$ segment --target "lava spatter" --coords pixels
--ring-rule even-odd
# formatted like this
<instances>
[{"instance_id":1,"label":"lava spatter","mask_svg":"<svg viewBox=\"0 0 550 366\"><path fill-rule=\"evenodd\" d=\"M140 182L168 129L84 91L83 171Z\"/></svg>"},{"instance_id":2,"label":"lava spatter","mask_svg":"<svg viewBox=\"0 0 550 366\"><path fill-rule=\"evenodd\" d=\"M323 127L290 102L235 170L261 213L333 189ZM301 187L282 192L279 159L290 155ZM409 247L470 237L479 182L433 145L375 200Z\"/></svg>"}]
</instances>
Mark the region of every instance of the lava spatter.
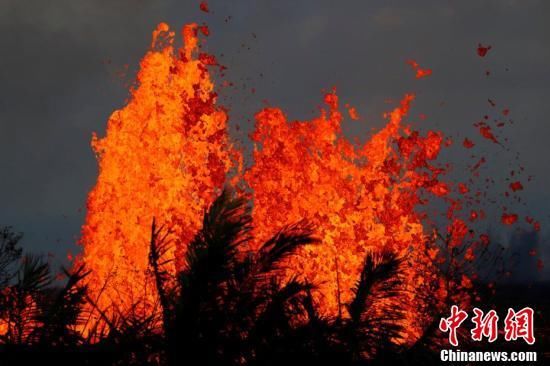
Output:
<instances>
[{"instance_id":1,"label":"lava spatter","mask_svg":"<svg viewBox=\"0 0 550 366\"><path fill-rule=\"evenodd\" d=\"M415 77L418 79L424 78L429 76L432 74L432 70L427 68L421 68L419 64L416 61L412 60L408 60L407 63L416 73L415 72Z\"/></svg>"},{"instance_id":2,"label":"lava spatter","mask_svg":"<svg viewBox=\"0 0 550 366\"><path fill-rule=\"evenodd\" d=\"M492 47L491 45L484 46L480 43L477 48L477 53L479 57L485 57L489 51L490 49L491 51Z\"/></svg>"}]
</instances>

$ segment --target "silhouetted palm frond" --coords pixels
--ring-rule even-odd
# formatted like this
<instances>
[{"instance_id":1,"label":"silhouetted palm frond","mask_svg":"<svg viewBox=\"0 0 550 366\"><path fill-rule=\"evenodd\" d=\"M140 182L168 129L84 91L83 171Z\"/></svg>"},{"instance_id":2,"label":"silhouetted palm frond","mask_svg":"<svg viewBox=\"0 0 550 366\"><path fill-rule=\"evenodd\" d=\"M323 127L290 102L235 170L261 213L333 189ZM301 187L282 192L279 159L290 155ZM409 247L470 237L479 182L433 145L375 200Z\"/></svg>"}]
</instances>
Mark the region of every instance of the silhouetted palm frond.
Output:
<instances>
[{"instance_id":1,"label":"silhouetted palm frond","mask_svg":"<svg viewBox=\"0 0 550 366\"><path fill-rule=\"evenodd\" d=\"M178 275L179 293L175 306L175 316L172 324L165 325L169 348L169 358L174 365L178 355L185 354L192 355L205 354L206 362L223 363L228 353L220 354L221 338L228 339L223 333L229 330L224 328L228 317L225 313L229 312L228 288L238 262L239 246L248 239L251 226L250 209L244 200L232 197L231 193L224 190L204 215L201 229L188 246L185 258L185 269Z\"/></svg>"},{"instance_id":2,"label":"silhouetted palm frond","mask_svg":"<svg viewBox=\"0 0 550 366\"><path fill-rule=\"evenodd\" d=\"M8 285L9 281L13 279L15 272L13 267L15 262L21 257L22 249L17 246L22 238L22 234L16 233L9 227L3 227L0 231L0 290ZM2 304L0 302L0 310Z\"/></svg>"},{"instance_id":3,"label":"silhouetted palm frond","mask_svg":"<svg viewBox=\"0 0 550 366\"><path fill-rule=\"evenodd\" d=\"M179 294L174 322L167 329L166 335L170 346L168 358L172 364L187 358L202 357L202 363L222 365L250 363L259 357L259 347L292 331L295 315L304 311L301 301L312 286L295 278L281 282L279 270L286 259L304 245L316 242L312 235L312 227L304 222L286 227L261 246L259 252L250 252L251 224L250 207L244 199L234 198L230 192L224 191L214 202L204 216L202 227L187 248L185 269L179 275Z\"/></svg>"},{"instance_id":4,"label":"silhouetted palm frond","mask_svg":"<svg viewBox=\"0 0 550 366\"><path fill-rule=\"evenodd\" d=\"M39 322L40 310L38 303L43 296L43 292L52 282L49 264L41 257L30 255L25 255L15 275L14 284L5 288L4 318L7 325L7 331L1 338L2 343L11 344L23 344L31 342L30 337L35 329L42 324Z\"/></svg>"},{"instance_id":5,"label":"silhouetted palm frond","mask_svg":"<svg viewBox=\"0 0 550 366\"><path fill-rule=\"evenodd\" d=\"M181 290L188 293L187 297L195 292L204 294L208 292L218 290L220 284L228 280L232 274L238 252L238 247L249 239L249 233L251 226L250 208L246 205L246 201L240 198L232 198L228 191L224 190L220 196L216 199L204 216L202 228L188 246L185 261L186 267L179 276Z\"/></svg>"},{"instance_id":6,"label":"silhouetted palm frond","mask_svg":"<svg viewBox=\"0 0 550 366\"><path fill-rule=\"evenodd\" d=\"M67 279L63 287L50 290L47 295L39 302L40 311L36 319L41 325L34 333L34 337L39 343L60 346L66 346L79 344L81 340L80 334L77 330L77 326L81 325L84 320L83 313L83 308L86 302L87 286L82 284L82 281L90 272L85 269L84 265L80 265L73 270L62 268L63 273Z\"/></svg>"},{"instance_id":7,"label":"silhouetted palm frond","mask_svg":"<svg viewBox=\"0 0 550 366\"><path fill-rule=\"evenodd\" d=\"M276 337L289 330L292 321L297 316L303 314L303 300L308 292L314 287L312 285L301 281L294 277L284 283L280 283L276 278L271 280L270 288L264 289L263 299L263 306L255 317L251 332L253 338L265 338Z\"/></svg>"},{"instance_id":8,"label":"silhouetted palm frond","mask_svg":"<svg viewBox=\"0 0 550 366\"><path fill-rule=\"evenodd\" d=\"M313 237L313 226L306 221L302 221L295 224L287 226L281 230L261 246L258 252L256 261L259 273L267 273L279 269L285 259L294 254L301 247L319 242L319 240Z\"/></svg>"},{"instance_id":9,"label":"silhouetted palm frond","mask_svg":"<svg viewBox=\"0 0 550 366\"><path fill-rule=\"evenodd\" d=\"M348 306L350 319L345 322L343 334L347 334L347 339L350 351L354 353L357 359L366 358L371 358L381 351L398 343L402 336L404 315L399 303L403 294L401 275L401 266L402 260L393 253L385 251L381 252L368 252L365 257L364 265L358 282L354 290L355 296Z\"/></svg>"},{"instance_id":10,"label":"silhouetted palm frond","mask_svg":"<svg viewBox=\"0 0 550 366\"><path fill-rule=\"evenodd\" d=\"M400 282L400 278L398 277L401 261L394 253L388 252L374 253L376 252L367 252L359 280L354 290L355 295L348 307L349 314L354 321L361 321L362 317L376 299L381 299L393 297L397 294L398 288L397 286Z\"/></svg>"},{"instance_id":11,"label":"silhouetted palm frond","mask_svg":"<svg viewBox=\"0 0 550 366\"><path fill-rule=\"evenodd\" d=\"M21 291L30 294L37 293L42 290L43 290L52 283L51 271L48 263L41 257L27 254L23 259L22 266L19 271L17 277L17 282L15 286Z\"/></svg>"},{"instance_id":12,"label":"silhouetted palm frond","mask_svg":"<svg viewBox=\"0 0 550 366\"><path fill-rule=\"evenodd\" d=\"M167 239L171 233L170 230L163 231L163 226L157 227L155 218L153 219L151 231L151 236L149 252L149 264L152 270L157 292L159 298L163 320L163 324L167 324L171 322L174 308L174 303L172 299L176 296L174 283L176 279L174 277L166 267L174 260L168 256L171 246L171 241Z\"/></svg>"}]
</instances>

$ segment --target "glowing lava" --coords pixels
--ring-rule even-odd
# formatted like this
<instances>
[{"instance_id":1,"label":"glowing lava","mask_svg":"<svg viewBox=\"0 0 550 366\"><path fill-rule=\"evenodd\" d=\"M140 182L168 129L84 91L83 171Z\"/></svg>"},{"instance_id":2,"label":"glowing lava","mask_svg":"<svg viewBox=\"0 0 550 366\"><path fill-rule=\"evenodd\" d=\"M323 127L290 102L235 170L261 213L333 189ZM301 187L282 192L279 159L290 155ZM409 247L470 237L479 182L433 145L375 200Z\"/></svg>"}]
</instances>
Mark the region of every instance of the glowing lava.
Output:
<instances>
[{"instance_id":1,"label":"glowing lava","mask_svg":"<svg viewBox=\"0 0 550 366\"><path fill-rule=\"evenodd\" d=\"M319 287L316 296L321 312L336 315L350 299L361 268L366 250L387 248L405 255L407 259L406 284L411 291L406 307L410 324L419 319L423 302L421 293L437 279L430 266L437 253L426 254L425 244L428 239L417 209L424 202L423 193L444 197L449 193L449 187L438 179L444 170L431 164L437 157L443 142L442 134L430 132L423 136L401 124L414 97L408 94L398 107L386 115L388 124L363 145L353 144L341 134L342 115L338 107L338 98L334 92L325 96L326 107L319 117L309 121L288 122L281 109L266 108L256 115L256 127L252 137L255 146L251 168L234 176L231 183L244 183L253 201L253 219L258 240L264 240L284 226L306 218L314 223L322 244L307 248L288 264L288 272L304 277ZM173 259L171 272L181 269L186 245L199 227L202 214L217 192L227 181L230 170L241 165L240 154L233 149L227 133L227 114L218 106L207 66L217 64L211 55L197 54L197 25L185 26L183 33L185 46L177 51L173 46L174 34L162 23L154 33L152 48L144 57L129 103L109 118L106 137L91 141L99 162L99 178L88 199L88 211L82 237L83 253L81 259L92 272L89 281L92 297L103 310L114 306L122 312L139 302L150 312L157 301L147 262L152 218L170 228L175 250L170 255Z\"/></svg>"},{"instance_id":2,"label":"glowing lava","mask_svg":"<svg viewBox=\"0 0 550 366\"><path fill-rule=\"evenodd\" d=\"M288 122L280 109L265 109L258 113L256 129L252 137L256 144L253 166L246 172L245 178L253 192L254 202L253 215L258 238L266 239L278 228L304 218L314 223L323 244L305 249L300 257L289 263L289 273L301 273L320 287L319 301L322 309L330 314L336 314L340 306L349 302L363 263L365 250L386 248L401 253L412 250L409 260L411 268L423 269L422 248L426 240L421 220L415 209L420 202L419 194L422 188L434 189L439 186L437 169L430 170L429 161L437 157L442 140L440 134L430 133L425 138L413 133L407 135L401 125L402 119L407 112L413 96L406 96L401 105L388 115L389 123L363 146L354 146L341 133L342 114L337 110L338 100L335 94L328 94L324 99L329 108L313 121ZM412 282L419 274L412 269L408 274Z\"/></svg>"},{"instance_id":3,"label":"glowing lava","mask_svg":"<svg viewBox=\"0 0 550 366\"><path fill-rule=\"evenodd\" d=\"M82 231L83 253L81 259L91 271L89 282L92 298L103 310L113 305L122 311L143 299L150 307L156 300L155 289L148 273L148 245L153 217L172 231L175 251L172 256L177 259L171 266L180 266L185 245L199 227L202 213L225 182L227 173L238 160L227 138L226 128L227 114L215 105L216 95L206 67L214 61L211 57L197 53L197 25L188 25L181 31L186 45L176 51L173 45L174 35L165 24L160 24L154 33L151 49L142 60L137 78L137 87L131 91L131 98L125 107L114 112L108 121L106 138L93 137L92 145L99 162L99 175L95 186L88 196L86 221Z\"/></svg>"}]
</instances>

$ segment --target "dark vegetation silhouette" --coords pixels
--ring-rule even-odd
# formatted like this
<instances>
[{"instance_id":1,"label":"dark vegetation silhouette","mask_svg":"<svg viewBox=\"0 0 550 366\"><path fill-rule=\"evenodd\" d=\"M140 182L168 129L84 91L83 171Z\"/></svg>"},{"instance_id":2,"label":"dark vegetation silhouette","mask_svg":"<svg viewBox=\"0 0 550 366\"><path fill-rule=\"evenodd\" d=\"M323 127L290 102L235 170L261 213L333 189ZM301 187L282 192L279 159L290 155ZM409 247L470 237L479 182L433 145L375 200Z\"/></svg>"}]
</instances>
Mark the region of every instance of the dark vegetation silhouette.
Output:
<instances>
[{"instance_id":1,"label":"dark vegetation silhouette","mask_svg":"<svg viewBox=\"0 0 550 366\"><path fill-rule=\"evenodd\" d=\"M249 203L225 189L204 214L202 227L189 244L182 271L174 275L167 269L171 262L168 255L171 249L171 229L152 223L149 257L150 271L156 287L160 309L155 315L140 311L139 301L127 312L116 311L110 315L103 313L88 296L85 278L89 272L82 266L55 274L43 258L24 254L19 246L21 235L5 227L0 234L0 326L5 328L0 340L0 365L40 363L63 365L315 365L439 364L438 349L442 335L436 330L442 308L434 308L431 323L426 325L424 333L415 344L405 344L401 339L403 332L403 276L404 260L391 252L366 252L362 271L353 290L354 296L350 303L342 305L349 316L326 317L318 312L313 294L316 285L285 271L284 261L309 245L323 245L315 237L313 226L305 221L286 226L255 250ZM99 312L101 321L90 325L90 311ZM85 336L75 330L84 323L90 330Z\"/></svg>"}]
</instances>

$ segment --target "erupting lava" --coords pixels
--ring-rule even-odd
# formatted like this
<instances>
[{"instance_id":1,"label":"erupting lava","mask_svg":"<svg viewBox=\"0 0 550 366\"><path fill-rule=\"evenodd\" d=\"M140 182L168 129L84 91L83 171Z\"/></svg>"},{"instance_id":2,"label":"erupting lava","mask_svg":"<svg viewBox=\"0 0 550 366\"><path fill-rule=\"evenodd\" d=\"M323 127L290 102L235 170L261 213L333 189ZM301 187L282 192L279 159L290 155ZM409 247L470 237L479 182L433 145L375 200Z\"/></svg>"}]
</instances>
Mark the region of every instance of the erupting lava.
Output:
<instances>
[{"instance_id":1,"label":"erupting lava","mask_svg":"<svg viewBox=\"0 0 550 366\"><path fill-rule=\"evenodd\" d=\"M302 274L319 286L319 303L325 312L336 314L341 304L348 303L360 272L366 250L390 249L399 253L410 252L408 278L414 284L425 268L422 247L426 240L420 217L415 211L416 206L421 203L419 195L422 187L434 190L444 186L436 180L441 172L428 163L437 157L442 140L439 134L430 132L425 138L407 131L400 125L413 97L406 96L399 107L387 115L389 123L363 146L354 146L342 134L340 128L342 116L338 109L338 97L334 94L327 94L324 99L329 109L312 121L288 122L280 109L265 109L257 114L256 130L251 138L257 143L252 166L245 174L245 179L252 190L254 202L253 217L259 239L266 239L279 227L306 218L314 223L322 244L304 249L303 254L289 263L289 272Z\"/></svg>"},{"instance_id":2,"label":"erupting lava","mask_svg":"<svg viewBox=\"0 0 550 366\"><path fill-rule=\"evenodd\" d=\"M122 109L114 112L109 119L106 138L99 139L94 136L92 146L99 160L99 173L97 184L88 196L86 220L81 239L84 249L81 259L91 271L89 285L94 299L102 309L114 305L123 310L146 297L148 305L153 305L155 298L154 285L147 272L150 230L153 217L172 231L175 250L172 256L181 260L187 243L199 227L203 212L225 182L226 174L240 157L233 151L226 133L227 114L215 104L216 95L206 67L213 59L204 55L194 58L197 47L197 25L187 25L182 31L185 44L175 56L173 41L174 35L165 24L160 24L154 33L152 46L141 62L141 69L137 77L138 85L132 93L130 102Z\"/></svg>"},{"instance_id":3,"label":"erupting lava","mask_svg":"<svg viewBox=\"0 0 550 366\"><path fill-rule=\"evenodd\" d=\"M351 143L341 132L342 117L335 92L325 94L325 107L320 116L310 121L288 121L281 109L267 108L256 114L256 127L252 137L255 146L251 167L243 169L241 153L231 144L227 129L227 113L217 105L208 66L217 65L213 56L198 53L197 25L188 25L183 29L184 46L178 50L173 47L174 35L164 23L154 32L151 50L144 57L129 103L110 117L105 138L93 138L92 145L99 161L98 182L89 195L82 237L83 255L79 258L91 271L89 285L93 300L106 312L112 306L124 312L138 302L144 311L152 312L156 302L154 283L148 270L148 250L153 217L171 231L170 237L174 244L172 272L182 268L182 260L188 242L199 228L202 213L224 184L240 185L252 200L255 233L258 240L264 240L286 225L306 218L315 224L321 244L307 248L288 262L288 272L308 279L319 286L316 296L321 312L335 315L349 301L360 272L366 250L387 248L405 255L407 259L406 282L411 291L407 302L410 324L421 317L424 302L421 293L439 280L430 266L437 253L427 251L428 230L423 226L418 207L426 202L425 194L445 197L451 188L439 179L446 171L433 163L445 141L440 133L431 131L423 135L403 125L402 121L414 97L407 94L399 106L386 115L388 124L363 145ZM456 220L448 230L452 235L452 245L458 245L468 231L463 221Z\"/></svg>"}]
</instances>

